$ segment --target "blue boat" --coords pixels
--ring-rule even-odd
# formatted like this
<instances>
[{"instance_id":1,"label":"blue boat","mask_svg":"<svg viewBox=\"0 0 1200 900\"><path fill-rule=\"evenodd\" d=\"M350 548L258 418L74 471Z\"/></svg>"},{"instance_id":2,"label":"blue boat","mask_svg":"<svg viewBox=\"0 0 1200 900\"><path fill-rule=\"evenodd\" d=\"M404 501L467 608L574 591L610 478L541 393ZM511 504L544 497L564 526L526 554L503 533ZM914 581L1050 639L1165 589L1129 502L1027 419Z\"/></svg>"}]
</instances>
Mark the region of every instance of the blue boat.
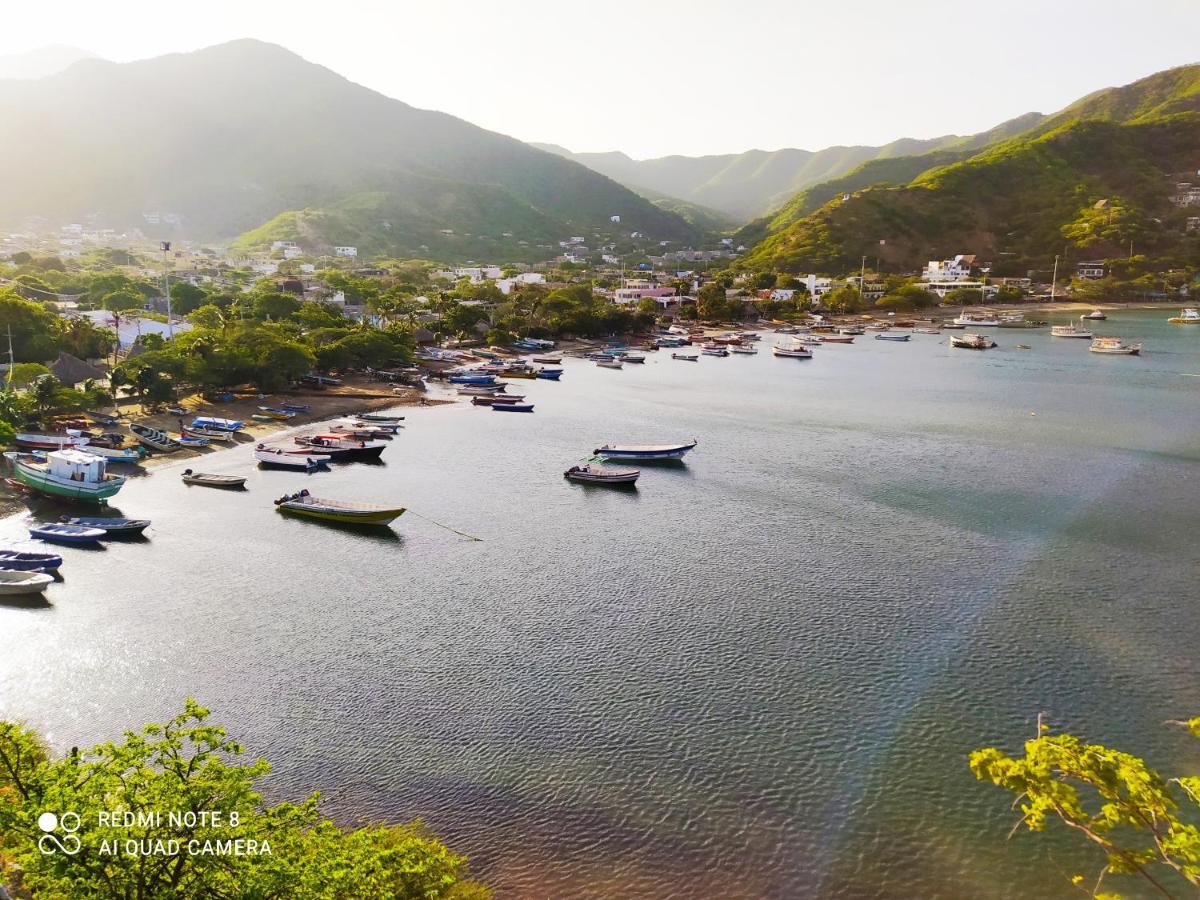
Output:
<instances>
[{"instance_id":1,"label":"blue boat","mask_svg":"<svg viewBox=\"0 0 1200 900\"><path fill-rule=\"evenodd\" d=\"M557 381L563 374L563 369L546 369L544 368L537 371L536 377L540 379L551 380Z\"/></svg>"},{"instance_id":2,"label":"blue boat","mask_svg":"<svg viewBox=\"0 0 1200 900\"><path fill-rule=\"evenodd\" d=\"M234 432L242 430L245 426L243 420L235 420L213 417L195 417L191 425L195 427L230 432Z\"/></svg>"},{"instance_id":3,"label":"blue boat","mask_svg":"<svg viewBox=\"0 0 1200 900\"><path fill-rule=\"evenodd\" d=\"M498 403L491 406L492 411L527 413L532 413L534 409L534 404L528 403Z\"/></svg>"},{"instance_id":4,"label":"blue boat","mask_svg":"<svg viewBox=\"0 0 1200 900\"><path fill-rule=\"evenodd\" d=\"M593 450L593 455L607 459L650 460L674 460L681 459L698 444L694 438L690 443L679 445L607 445Z\"/></svg>"},{"instance_id":5,"label":"blue boat","mask_svg":"<svg viewBox=\"0 0 1200 900\"><path fill-rule=\"evenodd\" d=\"M97 542L104 536L105 532L100 529L66 524L42 523L29 527L29 533L33 537L52 542L70 544L89 544Z\"/></svg>"},{"instance_id":6,"label":"blue boat","mask_svg":"<svg viewBox=\"0 0 1200 900\"><path fill-rule=\"evenodd\" d=\"M494 375L474 374L461 374L449 376L448 381L452 383L465 384L493 384L496 380Z\"/></svg>"},{"instance_id":7,"label":"blue boat","mask_svg":"<svg viewBox=\"0 0 1200 900\"><path fill-rule=\"evenodd\" d=\"M141 520L117 517L87 516L65 516L60 520L65 524L104 530L106 539L138 536L151 524L150 520Z\"/></svg>"},{"instance_id":8,"label":"blue boat","mask_svg":"<svg viewBox=\"0 0 1200 900\"><path fill-rule=\"evenodd\" d=\"M281 405L282 409L295 412L308 412L312 408L307 404L285 403Z\"/></svg>"},{"instance_id":9,"label":"blue boat","mask_svg":"<svg viewBox=\"0 0 1200 900\"><path fill-rule=\"evenodd\" d=\"M0 569L16 571L57 571L61 566L63 561L60 555L49 553L8 550L0 550Z\"/></svg>"}]
</instances>

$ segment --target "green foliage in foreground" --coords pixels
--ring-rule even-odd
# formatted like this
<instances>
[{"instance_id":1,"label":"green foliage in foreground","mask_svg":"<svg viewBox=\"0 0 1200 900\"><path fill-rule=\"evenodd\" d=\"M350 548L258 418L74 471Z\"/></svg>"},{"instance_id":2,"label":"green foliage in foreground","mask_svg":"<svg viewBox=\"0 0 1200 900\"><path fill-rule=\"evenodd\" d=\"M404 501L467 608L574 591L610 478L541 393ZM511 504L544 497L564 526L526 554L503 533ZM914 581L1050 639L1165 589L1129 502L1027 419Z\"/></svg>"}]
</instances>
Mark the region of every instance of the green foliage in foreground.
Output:
<instances>
[{"instance_id":1,"label":"green foliage in foreground","mask_svg":"<svg viewBox=\"0 0 1200 900\"><path fill-rule=\"evenodd\" d=\"M1039 736L1024 744L1025 756L1011 757L996 748L980 749L970 755L970 768L978 779L992 782L1015 793L1024 825L1031 831L1043 831L1054 818L1102 849L1106 860L1094 884L1085 888L1083 875L1075 875L1072 882L1097 898L1117 898L1121 895L1101 890L1106 875L1131 875L1140 878L1161 896L1170 897L1182 884L1200 888L1200 777L1165 778L1138 757L1100 745L1086 744L1071 734L1050 735L1039 721ZM1200 717L1181 724L1195 736L1200 738Z\"/></svg>"},{"instance_id":2,"label":"green foliage in foreground","mask_svg":"<svg viewBox=\"0 0 1200 900\"><path fill-rule=\"evenodd\" d=\"M123 739L53 760L35 735L14 723L0 722L0 871L6 861L19 867L19 886L37 898L190 898L396 898L430 900L486 900L488 889L466 878L466 860L426 833L419 823L400 826L374 825L347 832L319 816L316 793L301 803L266 804L253 785L270 771L266 761L240 762L243 749L219 727L206 723L210 712L189 699L183 712L164 725L148 725L139 733L127 732ZM46 811L79 814L79 853L41 853L39 816ZM127 828L98 823L99 812L162 813L162 824L150 821ZM188 852L210 842L241 840L255 843L256 855L220 855ZM149 842L177 840L180 854L131 855L125 852L126 841ZM219 814L221 824L171 825L169 811ZM119 852L103 853L104 841L117 842ZM54 832L65 844L67 822Z\"/></svg>"}]
</instances>

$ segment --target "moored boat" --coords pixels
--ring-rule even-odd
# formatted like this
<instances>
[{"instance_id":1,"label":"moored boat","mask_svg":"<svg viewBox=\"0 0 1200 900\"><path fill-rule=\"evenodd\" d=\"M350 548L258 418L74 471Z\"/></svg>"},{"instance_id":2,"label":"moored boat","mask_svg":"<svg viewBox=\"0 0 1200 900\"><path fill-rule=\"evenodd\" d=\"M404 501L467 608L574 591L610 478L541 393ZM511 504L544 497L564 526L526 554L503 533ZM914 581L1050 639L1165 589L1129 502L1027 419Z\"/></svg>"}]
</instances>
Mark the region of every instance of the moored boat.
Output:
<instances>
[{"instance_id":1,"label":"moored boat","mask_svg":"<svg viewBox=\"0 0 1200 900\"><path fill-rule=\"evenodd\" d=\"M0 550L0 570L17 571L56 571L61 568L63 561L62 556L55 553L9 550Z\"/></svg>"},{"instance_id":2,"label":"moored boat","mask_svg":"<svg viewBox=\"0 0 1200 900\"><path fill-rule=\"evenodd\" d=\"M73 525L88 528L97 528L105 532L105 539L139 536L151 524L150 520L124 518L120 517L86 516L64 516L59 519L64 524Z\"/></svg>"},{"instance_id":3,"label":"moored boat","mask_svg":"<svg viewBox=\"0 0 1200 900\"><path fill-rule=\"evenodd\" d=\"M595 360L597 366L599 367L613 369L623 369L623 362L618 358L607 356Z\"/></svg>"},{"instance_id":4,"label":"moored boat","mask_svg":"<svg viewBox=\"0 0 1200 900\"><path fill-rule=\"evenodd\" d=\"M531 358L534 363L553 365L560 365L562 362L562 356L542 356L540 357L536 356Z\"/></svg>"},{"instance_id":5,"label":"moored boat","mask_svg":"<svg viewBox=\"0 0 1200 900\"><path fill-rule=\"evenodd\" d=\"M159 452L168 453L175 452L181 449L183 445L178 441L170 437L169 433L137 422L129 424L130 430L138 441L144 445Z\"/></svg>"},{"instance_id":6,"label":"moored boat","mask_svg":"<svg viewBox=\"0 0 1200 900\"><path fill-rule=\"evenodd\" d=\"M194 472L188 467L181 475L181 480L186 484L228 489L239 489L244 487L246 478L237 476L228 476Z\"/></svg>"},{"instance_id":7,"label":"moored boat","mask_svg":"<svg viewBox=\"0 0 1200 900\"><path fill-rule=\"evenodd\" d=\"M1126 343L1122 338L1115 336L1097 337L1089 345L1089 350L1095 353L1115 355L1138 355L1143 346L1139 343Z\"/></svg>"},{"instance_id":8,"label":"moored boat","mask_svg":"<svg viewBox=\"0 0 1200 900\"><path fill-rule=\"evenodd\" d=\"M254 455L259 465L267 468L311 472L321 468L327 468L327 462L325 458L317 456L300 455L281 448L260 444L255 447Z\"/></svg>"},{"instance_id":9,"label":"moored boat","mask_svg":"<svg viewBox=\"0 0 1200 900\"><path fill-rule=\"evenodd\" d=\"M275 505L278 510L322 521L346 524L371 525L387 525L405 512L405 508L401 507L336 500L311 496L306 489L298 493L285 496L275 501Z\"/></svg>"},{"instance_id":10,"label":"moored boat","mask_svg":"<svg viewBox=\"0 0 1200 900\"><path fill-rule=\"evenodd\" d=\"M46 494L78 500L101 502L116 494L125 483L125 477L107 474L107 460L78 449L65 449L47 453L45 461L39 461L28 455L12 452L3 454L12 463L16 480L27 487Z\"/></svg>"},{"instance_id":11,"label":"moored boat","mask_svg":"<svg viewBox=\"0 0 1200 900\"><path fill-rule=\"evenodd\" d=\"M194 417L190 427L204 429L213 429L228 432L236 432L242 430L245 426L243 420L236 420L217 417L203 416Z\"/></svg>"},{"instance_id":12,"label":"moored boat","mask_svg":"<svg viewBox=\"0 0 1200 900\"><path fill-rule=\"evenodd\" d=\"M705 355L720 357L729 357L729 350L722 346L714 346L706 345L701 347L701 353Z\"/></svg>"},{"instance_id":13,"label":"moored boat","mask_svg":"<svg viewBox=\"0 0 1200 900\"><path fill-rule=\"evenodd\" d=\"M734 345L729 347L730 353L741 355L755 355L758 351L756 347L741 345Z\"/></svg>"},{"instance_id":14,"label":"moored boat","mask_svg":"<svg viewBox=\"0 0 1200 900\"><path fill-rule=\"evenodd\" d=\"M493 403L490 408L494 411L525 413L532 413L534 410L534 404L530 403Z\"/></svg>"},{"instance_id":15,"label":"moored boat","mask_svg":"<svg viewBox=\"0 0 1200 900\"><path fill-rule=\"evenodd\" d=\"M885 341L908 342L911 337L911 333L885 332L879 332L874 335L875 340Z\"/></svg>"},{"instance_id":16,"label":"moored boat","mask_svg":"<svg viewBox=\"0 0 1200 900\"><path fill-rule=\"evenodd\" d=\"M855 339L853 335L847 335L826 333L819 336L818 339L822 344L852 344Z\"/></svg>"},{"instance_id":17,"label":"moored boat","mask_svg":"<svg viewBox=\"0 0 1200 900\"><path fill-rule=\"evenodd\" d=\"M116 463L133 464L139 463L148 454L143 447L118 449L98 446L91 443L79 449L85 453L103 458L110 464Z\"/></svg>"},{"instance_id":18,"label":"moored boat","mask_svg":"<svg viewBox=\"0 0 1200 900\"><path fill-rule=\"evenodd\" d=\"M631 485L635 483L640 475L640 469L617 469L589 464L572 466L564 472L564 478L583 483L613 485Z\"/></svg>"},{"instance_id":19,"label":"moored boat","mask_svg":"<svg viewBox=\"0 0 1200 900\"><path fill-rule=\"evenodd\" d=\"M617 444L605 445L594 450L592 455L610 459L622 459L647 461L658 460L681 459L698 444L697 440L693 439L690 443L675 445L627 445Z\"/></svg>"},{"instance_id":20,"label":"moored boat","mask_svg":"<svg viewBox=\"0 0 1200 900\"><path fill-rule=\"evenodd\" d=\"M37 523L29 527L30 535L41 540L58 543L78 545L91 544L100 540L105 534L103 529L58 523Z\"/></svg>"},{"instance_id":21,"label":"moored boat","mask_svg":"<svg viewBox=\"0 0 1200 900\"><path fill-rule=\"evenodd\" d=\"M294 438L295 443L328 453L333 460L362 460L379 458L387 444L382 441L369 441L348 439L339 434L322 434L314 436Z\"/></svg>"},{"instance_id":22,"label":"moored boat","mask_svg":"<svg viewBox=\"0 0 1200 900\"><path fill-rule=\"evenodd\" d=\"M54 580L52 576L42 573L30 571L12 571L0 570L0 595L9 596L39 594L43 592Z\"/></svg>"},{"instance_id":23,"label":"moored boat","mask_svg":"<svg viewBox=\"0 0 1200 900\"><path fill-rule=\"evenodd\" d=\"M1080 317L1083 320L1103 321L1107 319L1107 315L1100 309L1092 309L1089 313L1085 314Z\"/></svg>"},{"instance_id":24,"label":"moored boat","mask_svg":"<svg viewBox=\"0 0 1200 900\"><path fill-rule=\"evenodd\" d=\"M811 349L804 345L793 339L793 340L788 346L773 346L772 351L773 355L779 357L802 359L811 359L813 354Z\"/></svg>"},{"instance_id":25,"label":"moored boat","mask_svg":"<svg viewBox=\"0 0 1200 900\"><path fill-rule=\"evenodd\" d=\"M362 413L356 417L361 420L375 423L396 425L405 420L405 416L401 416L373 413Z\"/></svg>"},{"instance_id":26,"label":"moored boat","mask_svg":"<svg viewBox=\"0 0 1200 900\"><path fill-rule=\"evenodd\" d=\"M560 368L542 368L537 371L536 376L538 379L547 380L554 380L556 381L560 379L564 370Z\"/></svg>"},{"instance_id":27,"label":"moored boat","mask_svg":"<svg viewBox=\"0 0 1200 900\"><path fill-rule=\"evenodd\" d=\"M1062 325L1055 325L1051 327L1051 336L1062 338L1075 338L1092 340L1094 336L1092 332L1088 330L1077 326L1073 323Z\"/></svg>"},{"instance_id":28,"label":"moored boat","mask_svg":"<svg viewBox=\"0 0 1200 900\"><path fill-rule=\"evenodd\" d=\"M994 327L1000 325L1000 320L996 315L988 313L972 313L962 312L953 320L953 324L965 327Z\"/></svg>"},{"instance_id":29,"label":"moored boat","mask_svg":"<svg viewBox=\"0 0 1200 900\"><path fill-rule=\"evenodd\" d=\"M981 334L973 333L965 333L962 335L950 335L950 347L965 349L984 350L996 347L997 345L991 338Z\"/></svg>"},{"instance_id":30,"label":"moored boat","mask_svg":"<svg viewBox=\"0 0 1200 900\"><path fill-rule=\"evenodd\" d=\"M670 357L675 360L692 361L698 361L699 357L699 354L693 353L683 353L673 352Z\"/></svg>"},{"instance_id":31,"label":"moored boat","mask_svg":"<svg viewBox=\"0 0 1200 900\"><path fill-rule=\"evenodd\" d=\"M1185 308L1176 316L1170 317L1167 321L1172 324L1200 324L1200 309L1194 308Z\"/></svg>"},{"instance_id":32,"label":"moored boat","mask_svg":"<svg viewBox=\"0 0 1200 900\"><path fill-rule=\"evenodd\" d=\"M480 396L471 398L471 404L479 406L488 406L496 404L505 404L518 403L525 399L525 395L517 395L500 394L496 395Z\"/></svg>"}]
</instances>

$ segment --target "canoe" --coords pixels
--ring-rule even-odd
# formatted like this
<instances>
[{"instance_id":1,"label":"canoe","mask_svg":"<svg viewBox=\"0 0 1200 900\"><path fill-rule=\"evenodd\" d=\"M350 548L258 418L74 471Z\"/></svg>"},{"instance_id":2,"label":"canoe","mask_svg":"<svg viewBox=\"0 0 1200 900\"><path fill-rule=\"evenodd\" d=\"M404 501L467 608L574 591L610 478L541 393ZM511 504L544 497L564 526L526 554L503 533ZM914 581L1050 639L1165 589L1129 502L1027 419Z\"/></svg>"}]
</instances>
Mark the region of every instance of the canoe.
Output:
<instances>
[{"instance_id":1,"label":"canoe","mask_svg":"<svg viewBox=\"0 0 1200 900\"><path fill-rule=\"evenodd\" d=\"M611 459L652 460L680 459L696 446L698 442L694 439L690 443L679 445L607 445L594 449L593 455Z\"/></svg>"},{"instance_id":2,"label":"canoe","mask_svg":"<svg viewBox=\"0 0 1200 900\"><path fill-rule=\"evenodd\" d=\"M8 571L0 570L0 595L8 596L33 594L42 593L54 580L51 575L28 571Z\"/></svg>"},{"instance_id":3,"label":"canoe","mask_svg":"<svg viewBox=\"0 0 1200 900\"><path fill-rule=\"evenodd\" d=\"M295 494L287 495L275 501L276 508L280 511L317 520L345 524L372 525L387 525L405 512L405 508L393 506L345 501L313 497L305 490Z\"/></svg>"},{"instance_id":4,"label":"canoe","mask_svg":"<svg viewBox=\"0 0 1200 900\"><path fill-rule=\"evenodd\" d=\"M57 543L72 544L89 544L94 543L104 537L105 533L102 529L67 524L51 523L38 523L29 528L30 535L43 540Z\"/></svg>"},{"instance_id":5,"label":"canoe","mask_svg":"<svg viewBox=\"0 0 1200 900\"><path fill-rule=\"evenodd\" d=\"M255 448L254 455L258 463L263 467L296 471L314 472L318 469L328 467L327 458L302 455L280 448L273 448L260 444Z\"/></svg>"},{"instance_id":6,"label":"canoe","mask_svg":"<svg viewBox=\"0 0 1200 900\"><path fill-rule=\"evenodd\" d=\"M494 411L528 413L532 413L534 409L534 404L530 403L493 403L490 408Z\"/></svg>"},{"instance_id":7,"label":"canoe","mask_svg":"<svg viewBox=\"0 0 1200 900\"><path fill-rule=\"evenodd\" d=\"M0 550L0 569L14 571L56 571L61 567L63 560L60 555L52 553L8 550Z\"/></svg>"},{"instance_id":8,"label":"canoe","mask_svg":"<svg viewBox=\"0 0 1200 900\"><path fill-rule=\"evenodd\" d=\"M233 489L244 488L246 477L228 476L193 472L190 468L185 470L180 477L185 484L190 484L220 488Z\"/></svg>"},{"instance_id":9,"label":"canoe","mask_svg":"<svg viewBox=\"0 0 1200 900\"><path fill-rule=\"evenodd\" d=\"M616 485L630 485L636 482L641 473L639 469L612 469L588 464L583 466L573 466L564 473L565 478L582 483Z\"/></svg>"},{"instance_id":10,"label":"canoe","mask_svg":"<svg viewBox=\"0 0 1200 900\"><path fill-rule=\"evenodd\" d=\"M151 524L150 520L143 520L114 517L88 516L64 516L59 520L65 524L74 525L89 528L97 528L105 532L105 537L109 539L123 537L130 537L139 535Z\"/></svg>"},{"instance_id":11,"label":"canoe","mask_svg":"<svg viewBox=\"0 0 1200 900\"><path fill-rule=\"evenodd\" d=\"M175 452L181 449L183 445L169 436L166 432L140 423L130 423L130 429L139 442L156 451L167 453Z\"/></svg>"}]
</instances>

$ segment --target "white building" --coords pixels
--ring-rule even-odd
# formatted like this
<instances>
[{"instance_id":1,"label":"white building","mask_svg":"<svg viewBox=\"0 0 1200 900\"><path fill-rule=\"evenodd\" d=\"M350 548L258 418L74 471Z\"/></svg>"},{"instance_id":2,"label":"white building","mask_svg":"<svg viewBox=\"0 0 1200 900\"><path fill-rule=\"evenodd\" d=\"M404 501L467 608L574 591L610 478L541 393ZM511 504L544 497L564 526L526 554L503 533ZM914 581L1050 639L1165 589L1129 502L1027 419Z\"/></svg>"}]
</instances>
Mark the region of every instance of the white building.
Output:
<instances>
[{"instance_id":1,"label":"white building","mask_svg":"<svg viewBox=\"0 0 1200 900\"><path fill-rule=\"evenodd\" d=\"M958 254L951 260L937 260L929 261L922 272L921 280L925 282L943 282L966 281L971 278L971 269L975 262L975 256Z\"/></svg>"},{"instance_id":2,"label":"white building","mask_svg":"<svg viewBox=\"0 0 1200 900\"><path fill-rule=\"evenodd\" d=\"M352 258L357 258L358 254L357 247L349 246L334 246L334 252L336 256Z\"/></svg>"},{"instance_id":3,"label":"white building","mask_svg":"<svg viewBox=\"0 0 1200 900\"><path fill-rule=\"evenodd\" d=\"M290 248L295 248L298 246L296 242L284 240L277 240L272 242L271 247L272 250L286 250Z\"/></svg>"},{"instance_id":4,"label":"white building","mask_svg":"<svg viewBox=\"0 0 1200 900\"><path fill-rule=\"evenodd\" d=\"M926 281L917 282L916 287L936 295L943 301L949 293L958 290L979 291L983 299L989 299L995 296L999 290L999 286L977 281L966 280L962 281Z\"/></svg>"},{"instance_id":5,"label":"white building","mask_svg":"<svg viewBox=\"0 0 1200 900\"><path fill-rule=\"evenodd\" d=\"M283 248L283 255L284 259L294 259L299 257L304 254L301 248L295 245Z\"/></svg>"},{"instance_id":6,"label":"white building","mask_svg":"<svg viewBox=\"0 0 1200 900\"><path fill-rule=\"evenodd\" d=\"M811 299L811 303L815 305L819 303L823 297L837 286L832 278L820 277L814 274L808 274L802 280L806 288Z\"/></svg>"},{"instance_id":7,"label":"white building","mask_svg":"<svg viewBox=\"0 0 1200 900\"><path fill-rule=\"evenodd\" d=\"M1106 274L1106 266L1104 260L1094 260L1092 261L1082 261L1077 263L1076 272L1077 276L1082 279L1093 280L1103 279Z\"/></svg>"}]
</instances>

